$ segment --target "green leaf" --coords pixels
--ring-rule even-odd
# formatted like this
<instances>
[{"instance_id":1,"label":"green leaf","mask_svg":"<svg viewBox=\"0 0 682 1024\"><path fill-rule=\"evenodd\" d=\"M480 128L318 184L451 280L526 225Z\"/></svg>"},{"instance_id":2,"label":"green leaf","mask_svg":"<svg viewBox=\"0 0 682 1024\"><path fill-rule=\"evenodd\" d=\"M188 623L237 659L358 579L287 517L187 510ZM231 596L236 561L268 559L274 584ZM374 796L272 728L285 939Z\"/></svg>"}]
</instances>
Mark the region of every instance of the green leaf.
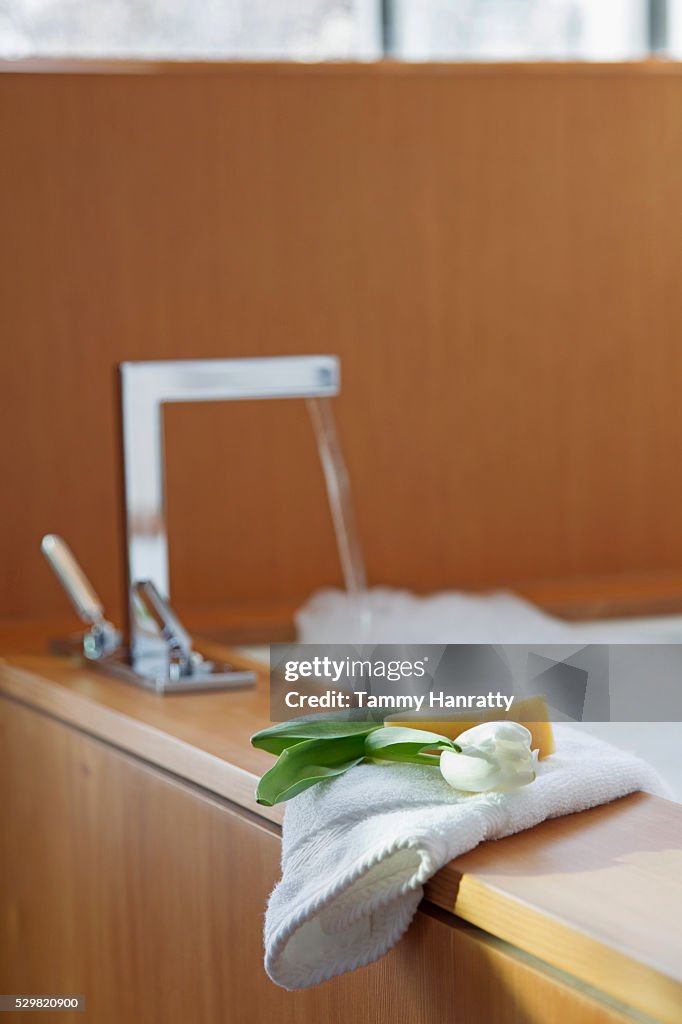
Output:
<instances>
[{"instance_id":1,"label":"green leaf","mask_svg":"<svg viewBox=\"0 0 682 1024\"><path fill-rule=\"evenodd\" d=\"M363 737L372 731L382 727L382 723L364 721L323 718L319 715L279 723L257 733L251 737L251 744L255 747L276 755L288 748L303 741L311 739L342 739L357 736Z\"/></svg>"},{"instance_id":2,"label":"green leaf","mask_svg":"<svg viewBox=\"0 0 682 1024\"><path fill-rule=\"evenodd\" d=\"M438 765L440 755L432 755L424 752L435 750L447 750L460 751L459 747L446 737L431 732L401 727L386 727L365 736L365 753L368 758L409 763Z\"/></svg>"},{"instance_id":3,"label":"green leaf","mask_svg":"<svg viewBox=\"0 0 682 1024\"><path fill-rule=\"evenodd\" d=\"M361 762L365 756L364 747L365 733L357 733L349 736L304 740L283 750L274 766L261 779L255 792L258 803L268 806L290 799L319 782L338 776Z\"/></svg>"}]
</instances>

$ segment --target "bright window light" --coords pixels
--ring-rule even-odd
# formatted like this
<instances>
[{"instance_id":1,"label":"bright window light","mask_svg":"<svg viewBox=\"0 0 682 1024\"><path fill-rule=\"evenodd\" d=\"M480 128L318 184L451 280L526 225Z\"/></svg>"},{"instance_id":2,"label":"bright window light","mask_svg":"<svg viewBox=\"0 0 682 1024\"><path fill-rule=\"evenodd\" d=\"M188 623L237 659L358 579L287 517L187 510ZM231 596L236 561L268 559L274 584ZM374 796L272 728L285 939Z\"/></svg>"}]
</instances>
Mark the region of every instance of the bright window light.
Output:
<instances>
[{"instance_id":1,"label":"bright window light","mask_svg":"<svg viewBox=\"0 0 682 1024\"><path fill-rule=\"evenodd\" d=\"M380 21L376 0L0 0L0 56L14 58L37 56L136 57L190 59L289 59L312 60L339 59L374 59L380 56Z\"/></svg>"},{"instance_id":2,"label":"bright window light","mask_svg":"<svg viewBox=\"0 0 682 1024\"><path fill-rule=\"evenodd\" d=\"M565 59L610 60L638 58L648 54L648 0L395 0L394 44L395 56L411 60L436 60L440 59L483 60Z\"/></svg>"},{"instance_id":3,"label":"bright window light","mask_svg":"<svg viewBox=\"0 0 682 1024\"><path fill-rule=\"evenodd\" d=\"M386 54L405 60L625 60L649 57L652 45L661 53L682 57L682 0L0 0L0 58L18 58L31 56L196 59L375 60Z\"/></svg>"},{"instance_id":4,"label":"bright window light","mask_svg":"<svg viewBox=\"0 0 682 1024\"><path fill-rule=\"evenodd\" d=\"M667 51L669 55L678 59L682 57L682 0L669 0L668 11L668 44Z\"/></svg>"}]
</instances>

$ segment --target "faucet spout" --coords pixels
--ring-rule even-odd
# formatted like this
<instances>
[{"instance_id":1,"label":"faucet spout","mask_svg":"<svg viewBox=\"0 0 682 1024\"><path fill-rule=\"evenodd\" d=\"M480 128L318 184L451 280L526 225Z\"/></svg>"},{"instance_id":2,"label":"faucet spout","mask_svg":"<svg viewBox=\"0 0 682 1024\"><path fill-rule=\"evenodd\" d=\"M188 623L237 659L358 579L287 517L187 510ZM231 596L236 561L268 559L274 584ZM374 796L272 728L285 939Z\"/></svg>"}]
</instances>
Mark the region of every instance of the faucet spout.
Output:
<instances>
[{"instance_id":1,"label":"faucet spout","mask_svg":"<svg viewBox=\"0 0 682 1024\"><path fill-rule=\"evenodd\" d=\"M169 597L169 565L164 486L162 407L167 403L282 398L312 399L333 396L339 391L339 365L337 357L326 355L239 359L220 359L142 362L124 362L120 367L125 498L126 548L126 570L129 600L129 644L131 664L136 673L156 676L169 665L168 643L158 616L149 614L150 592L141 601L139 587L141 581L151 581L156 595L162 602ZM202 669L189 659L184 670L196 676Z\"/></svg>"}]
</instances>

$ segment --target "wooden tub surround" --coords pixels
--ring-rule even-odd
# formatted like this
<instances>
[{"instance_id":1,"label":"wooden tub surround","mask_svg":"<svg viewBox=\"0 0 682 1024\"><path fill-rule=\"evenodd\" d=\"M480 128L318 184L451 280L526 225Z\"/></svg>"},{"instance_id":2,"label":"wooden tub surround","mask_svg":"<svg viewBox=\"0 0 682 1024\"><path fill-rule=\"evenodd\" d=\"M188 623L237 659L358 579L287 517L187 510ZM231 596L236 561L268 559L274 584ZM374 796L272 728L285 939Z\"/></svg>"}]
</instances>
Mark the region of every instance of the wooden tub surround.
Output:
<instances>
[{"instance_id":1,"label":"wooden tub surround","mask_svg":"<svg viewBox=\"0 0 682 1024\"><path fill-rule=\"evenodd\" d=\"M159 697L97 674L75 661L36 653L6 656L0 664L0 791L4 817L0 855L2 946L0 990L10 993L60 992L86 995L86 1015L63 1013L62 1020L109 1022L312 1022L494 1024L600 1024L648 1020L676 1024L682 1019L682 806L639 793L594 810L548 822L528 832L483 846L448 865L429 883L423 903L406 937L380 962L307 991L288 993L271 984L262 967L262 916L267 896L278 876L281 807L259 808L253 797L256 778L272 760L249 745L249 736L267 723L267 690L263 672L256 689L239 692Z\"/></svg>"},{"instance_id":2,"label":"wooden tub surround","mask_svg":"<svg viewBox=\"0 0 682 1024\"><path fill-rule=\"evenodd\" d=\"M323 350L341 357L344 387L334 406L353 484L369 581L425 593L510 587L554 613L572 618L682 611L682 452L679 242L682 229L682 63L654 61L620 65L305 65L16 62L0 64L0 306L3 318L0 477L6 488L0 543L0 993L84 995L86 1014L61 1012L59 1021L122 1024L606 1024L682 1022L682 806L641 794L482 847L448 865L432 880L408 934L382 961L309 990L289 994L270 983L263 970L262 911L279 872L281 809L255 805L255 779L273 762L248 741L269 719L264 678L253 691L159 697L45 652L45 637L61 633L65 598L39 556L40 536L55 531L68 540L117 624L124 611L115 369L124 360L306 354ZM318 587L341 583L337 554L312 432L303 402L174 406L165 412L172 601L193 632L246 642L290 638L293 610Z\"/></svg>"}]
</instances>

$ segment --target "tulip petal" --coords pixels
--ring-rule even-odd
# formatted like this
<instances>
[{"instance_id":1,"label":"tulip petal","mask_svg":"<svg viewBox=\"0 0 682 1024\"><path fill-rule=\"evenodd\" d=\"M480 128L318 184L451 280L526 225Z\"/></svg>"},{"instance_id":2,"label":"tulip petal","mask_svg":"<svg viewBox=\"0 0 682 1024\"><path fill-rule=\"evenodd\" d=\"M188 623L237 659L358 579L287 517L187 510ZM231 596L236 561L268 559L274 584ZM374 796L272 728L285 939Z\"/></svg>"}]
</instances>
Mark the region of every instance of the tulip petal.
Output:
<instances>
[{"instance_id":1,"label":"tulip petal","mask_svg":"<svg viewBox=\"0 0 682 1024\"><path fill-rule=\"evenodd\" d=\"M458 745L462 747L472 744L478 746L492 742L496 746L501 744L514 746L521 745L529 750L532 740L532 736L529 730L519 723L511 721L494 721L481 723L465 731L458 736L457 741Z\"/></svg>"},{"instance_id":2,"label":"tulip petal","mask_svg":"<svg viewBox=\"0 0 682 1024\"><path fill-rule=\"evenodd\" d=\"M440 763L441 773L446 782L453 788L468 792L485 792L495 787L500 778L500 772L498 767L491 759L476 751L469 753L458 753L445 751L441 754Z\"/></svg>"},{"instance_id":3,"label":"tulip petal","mask_svg":"<svg viewBox=\"0 0 682 1024\"><path fill-rule=\"evenodd\" d=\"M492 790L507 792L529 784L536 776L537 752L531 752L532 737L528 729L518 723L507 721L484 722L460 734L457 741L462 753L445 751L441 755L440 766L443 777L452 787L467 792L486 792Z\"/></svg>"}]
</instances>

